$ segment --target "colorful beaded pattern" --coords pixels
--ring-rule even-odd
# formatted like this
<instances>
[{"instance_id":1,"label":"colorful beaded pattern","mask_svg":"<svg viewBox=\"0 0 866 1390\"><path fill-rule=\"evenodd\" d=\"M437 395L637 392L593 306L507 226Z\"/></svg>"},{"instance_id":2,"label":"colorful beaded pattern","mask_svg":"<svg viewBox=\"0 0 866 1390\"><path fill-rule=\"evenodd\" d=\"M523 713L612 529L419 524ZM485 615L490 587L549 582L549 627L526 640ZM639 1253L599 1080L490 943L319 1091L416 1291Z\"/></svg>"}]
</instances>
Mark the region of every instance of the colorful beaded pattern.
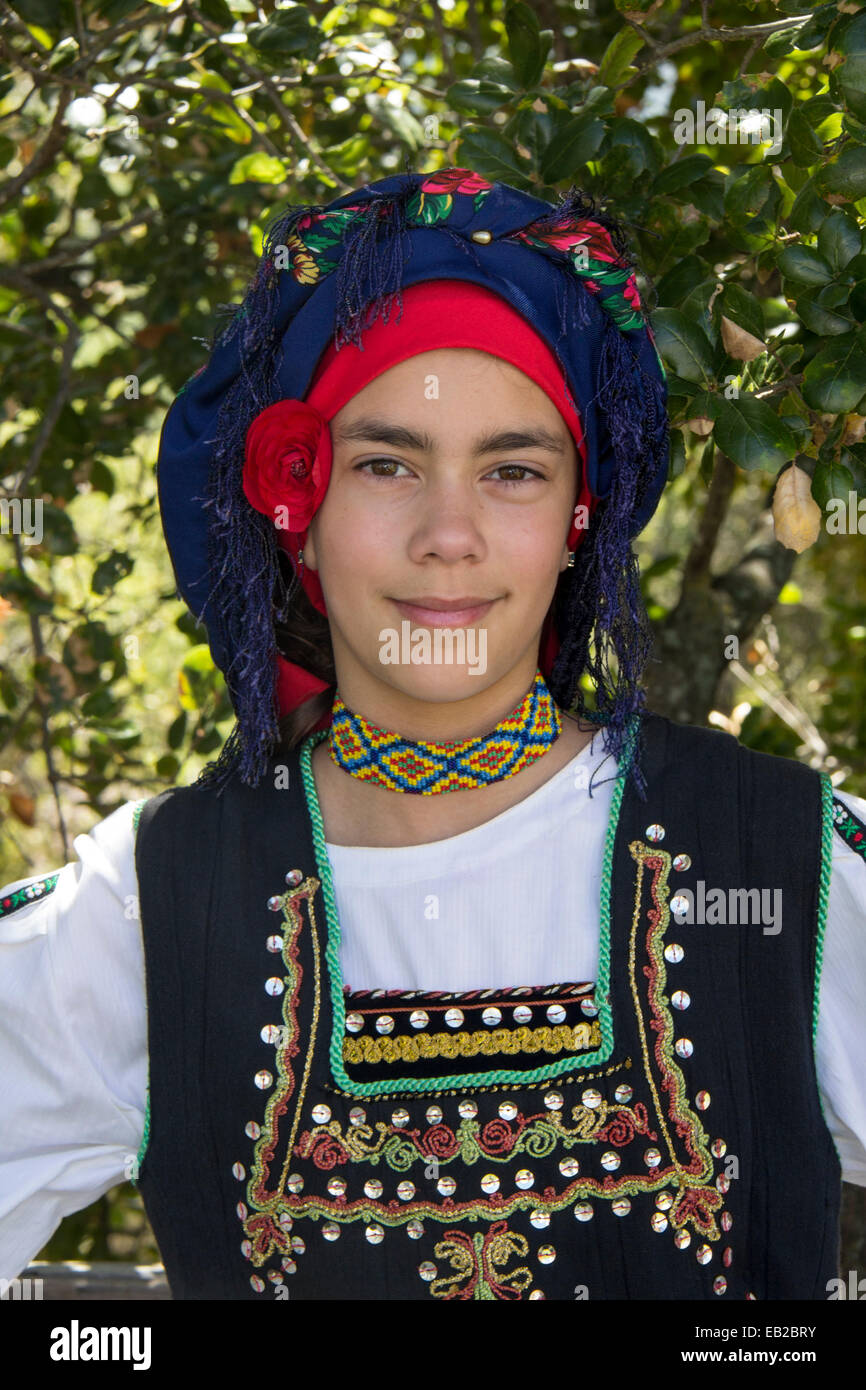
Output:
<instances>
[{"instance_id":1,"label":"colorful beaded pattern","mask_svg":"<svg viewBox=\"0 0 866 1390\"><path fill-rule=\"evenodd\" d=\"M35 879L17 888L0 899L0 918L8 916L14 912L50 894L55 888L59 878L59 871L50 875Z\"/></svg>"},{"instance_id":2,"label":"colorful beaded pattern","mask_svg":"<svg viewBox=\"0 0 866 1390\"><path fill-rule=\"evenodd\" d=\"M365 718L349 710L338 694L334 698L328 746L332 761L354 777L395 791L431 795L480 787L511 777L548 752L561 733L561 715L538 668L532 686L518 706L488 734L451 743L415 742L371 725Z\"/></svg>"},{"instance_id":3,"label":"colorful beaded pattern","mask_svg":"<svg viewBox=\"0 0 866 1390\"><path fill-rule=\"evenodd\" d=\"M838 797L832 797L832 819L833 825L845 843L866 861L866 827Z\"/></svg>"}]
</instances>

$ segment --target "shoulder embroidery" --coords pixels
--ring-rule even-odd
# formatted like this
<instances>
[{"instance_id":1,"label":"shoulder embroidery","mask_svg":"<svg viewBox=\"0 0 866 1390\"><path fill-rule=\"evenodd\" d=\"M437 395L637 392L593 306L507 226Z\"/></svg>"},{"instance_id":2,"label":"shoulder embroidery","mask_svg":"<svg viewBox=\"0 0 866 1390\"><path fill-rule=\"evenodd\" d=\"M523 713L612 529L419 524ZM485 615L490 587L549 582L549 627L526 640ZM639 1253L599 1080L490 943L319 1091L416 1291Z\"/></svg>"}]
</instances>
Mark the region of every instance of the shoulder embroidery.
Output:
<instances>
[{"instance_id":1,"label":"shoulder embroidery","mask_svg":"<svg viewBox=\"0 0 866 1390\"><path fill-rule=\"evenodd\" d=\"M59 871L43 877L35 879L0 897L0 918L8 916L12 913L49 894L54 890L59 878Z\"/></svg>"},{"instance_id":2,"label":"shoulder embroidery","mask_svg":"<svg viewBox=\"0 0 866 1390\"><path fill-rule=\"evenodd\" d=\"M838 797L833 797L833 826L845 842L866 861L866 827L849 809Z\"/></svg>"}]
</instances>

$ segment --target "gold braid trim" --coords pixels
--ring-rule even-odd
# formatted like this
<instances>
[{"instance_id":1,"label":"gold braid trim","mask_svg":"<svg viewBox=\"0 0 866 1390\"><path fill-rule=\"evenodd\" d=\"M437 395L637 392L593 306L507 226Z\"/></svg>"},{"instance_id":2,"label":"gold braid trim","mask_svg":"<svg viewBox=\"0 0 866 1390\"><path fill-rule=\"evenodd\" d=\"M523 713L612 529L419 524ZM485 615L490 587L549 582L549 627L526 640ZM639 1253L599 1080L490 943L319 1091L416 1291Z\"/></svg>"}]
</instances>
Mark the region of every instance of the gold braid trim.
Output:
<instances>
[{"instance_id":1,"label":"gold braid trim","mask_svg":"<svg viewBox=\"0 0 866 1390\"><path fill-rule=\"evenodd\" d=\"M345 1038L343 1045L343 1060L348 1063L408 1062L437 1057L469 1057L481 1054L486 1056L528 1054L543 1051L550 1054L591 1050L600 1046L600 1029L597 1021L572 1025L544 1026L533 1029L525 1026L514 1030L500 1029L452 1034L445 1033L423 1034L416 1036Z\"/></svg>"}]
</instances>

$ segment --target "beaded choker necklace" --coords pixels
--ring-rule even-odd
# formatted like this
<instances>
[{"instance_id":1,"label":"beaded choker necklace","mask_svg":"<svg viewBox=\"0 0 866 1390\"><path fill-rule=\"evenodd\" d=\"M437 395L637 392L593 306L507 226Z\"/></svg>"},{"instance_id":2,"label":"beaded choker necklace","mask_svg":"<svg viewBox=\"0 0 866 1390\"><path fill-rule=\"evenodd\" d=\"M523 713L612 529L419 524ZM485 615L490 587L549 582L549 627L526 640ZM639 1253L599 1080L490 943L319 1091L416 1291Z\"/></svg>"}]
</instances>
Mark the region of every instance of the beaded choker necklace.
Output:
<instances>
[{"instance_id":1,"label":"beaded choker necklace","mask_svg":"<svg viewBox=\"0 0 866 1390\"><path fill-rule=\"evenodd\" d=\"M363 717L349 710L337 693L334 698L328 743L330 756L337 765L355 777L397 791L429 795L488 785L512 776L545 754L558 738L562 727L560 714L539 668L530 689L518 706L486 735L449 743L415 742L369 724Z\"/></svg>"}]
</instances>

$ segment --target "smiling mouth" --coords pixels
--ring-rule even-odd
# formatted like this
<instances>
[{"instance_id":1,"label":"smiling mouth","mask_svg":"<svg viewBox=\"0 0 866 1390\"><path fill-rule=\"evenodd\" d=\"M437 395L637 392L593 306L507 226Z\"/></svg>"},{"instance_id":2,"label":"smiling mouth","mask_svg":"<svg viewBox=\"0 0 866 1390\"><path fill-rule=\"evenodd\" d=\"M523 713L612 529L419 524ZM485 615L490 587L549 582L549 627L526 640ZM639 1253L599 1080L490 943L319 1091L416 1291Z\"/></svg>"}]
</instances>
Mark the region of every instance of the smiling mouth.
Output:
<instances>
[{"instance_id":1,"label":"smiling mouth","mask_svg":"<svg viewBox=\"0 0 866 1390\"><path fill-rule=\"evenodd\" d=\"M467 626L480 620L497 600L482 600L473 598L454 600L441 600L429 598L424 602L413 603L392 599L405 618L418 624L430 627L456 627Z\"/></svg>"}]
</instances>

